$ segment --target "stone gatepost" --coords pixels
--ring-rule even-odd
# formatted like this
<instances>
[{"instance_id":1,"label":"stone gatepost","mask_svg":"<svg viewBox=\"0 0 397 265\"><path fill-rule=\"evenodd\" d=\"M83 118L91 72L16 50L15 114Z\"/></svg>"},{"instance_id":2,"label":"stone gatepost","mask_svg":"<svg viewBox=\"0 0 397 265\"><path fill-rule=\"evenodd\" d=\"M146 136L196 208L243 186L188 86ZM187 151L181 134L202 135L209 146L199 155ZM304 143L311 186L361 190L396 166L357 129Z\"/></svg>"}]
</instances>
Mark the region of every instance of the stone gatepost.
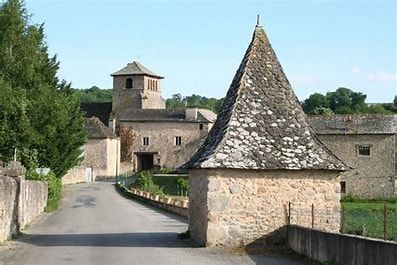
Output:
<instances>
[{"instance_id":1,"label":"stone gatepost","mask_svg":"<svg viewBox=\"0 0 397 265\"><path fill-rule=\"evenodd\" d=\"M17 182L18 186L16 193L18 197L15 201L15 205L18 206L14 208L19 210L15 212L17 223L16 221L15 227L12 228L12 234L16 233L20 230L20 226L24 223L24 217L21 213L25 212L24 206L25 196L25 176L26 170L24 166L18 161L11 161L6 167L1 169L0 174L3 175L14 178Z\"/></svg>"}]
</instances>

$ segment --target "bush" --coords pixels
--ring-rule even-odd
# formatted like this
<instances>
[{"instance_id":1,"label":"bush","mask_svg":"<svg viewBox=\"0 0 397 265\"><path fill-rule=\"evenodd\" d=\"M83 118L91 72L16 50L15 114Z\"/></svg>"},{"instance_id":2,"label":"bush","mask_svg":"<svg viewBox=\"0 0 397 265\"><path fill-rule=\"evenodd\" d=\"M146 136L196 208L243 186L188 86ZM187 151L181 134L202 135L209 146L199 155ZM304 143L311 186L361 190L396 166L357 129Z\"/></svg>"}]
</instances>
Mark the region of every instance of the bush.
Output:
<instances>
[{"instance_id":1,"label":"bush","mask_svg":"<svg viewBox=\"0 0 397 265\"><path fill-rule=\"evenodd\" d=\"M148 192L154 195L164 195L163 190L163 188L160 188L158 185L154 184L153 177L153 175L148 171L143 171L139 173L136 181L133 186L134 187L140 189L140 190Z\"/></svg>"},{"instance_id":2,"label":"bush","mask_svg":"<svg viewBox=\"0 0 397 265\"><path fill-rule=\"evenodd\" d=\"M176 178L176 183L178 190L180 196L187 196L189 189L189 180L184 178L178 178L177 180Z\"/></svg>"},{"instance_id":3,"label":"bush","mask_svg":"<svg viewBox=\"0 0 397 265\"><path fill-rule=\"evenodd\" d=\"M28 171L26 175L26 179L29 180L38 180L46 182L48 186L48 195L47 204L45 210L46 212L50 212L55 211L59 207L62 196L62 183L61 178L59 178L52 172L50 172L46 175L42 175L37 173L33 171Z\"/></svg>"}]
</instances>

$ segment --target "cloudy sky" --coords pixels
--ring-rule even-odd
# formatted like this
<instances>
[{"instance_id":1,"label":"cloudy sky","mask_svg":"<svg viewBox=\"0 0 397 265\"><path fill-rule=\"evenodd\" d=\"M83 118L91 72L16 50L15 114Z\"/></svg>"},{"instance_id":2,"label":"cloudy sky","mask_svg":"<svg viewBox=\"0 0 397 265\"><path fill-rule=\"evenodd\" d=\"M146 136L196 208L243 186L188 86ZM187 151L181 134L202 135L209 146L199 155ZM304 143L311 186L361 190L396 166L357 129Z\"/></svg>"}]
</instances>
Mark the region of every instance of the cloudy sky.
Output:
<instances>
[{"instance_id":1,"label":"cloudy sky","mask_svg":"<svg viewBox=\"0 0 397 265\"><path fill-rule=\"evenodd\" d=\"M298 97L302 100L315 92L325 93L342 86L368 94L367 102L391 102L397 93L397 2L392 0L307 0L249 1L225 0L211 1L187 0L183 1L149 0L144 1L122 0L27 0L26 5L34 23L44 23L49 47L52 54L57 54L61 64L59 76L71 82L76 88L88 88L95 85L104 88L112 88L112 78L108 75L136 59L153 71L165 77L162 83L164 97L177 93L184 95L196 94L215 97L223 97L251 39L258 14L271 42Z\"/></svg>"}]
</instances>

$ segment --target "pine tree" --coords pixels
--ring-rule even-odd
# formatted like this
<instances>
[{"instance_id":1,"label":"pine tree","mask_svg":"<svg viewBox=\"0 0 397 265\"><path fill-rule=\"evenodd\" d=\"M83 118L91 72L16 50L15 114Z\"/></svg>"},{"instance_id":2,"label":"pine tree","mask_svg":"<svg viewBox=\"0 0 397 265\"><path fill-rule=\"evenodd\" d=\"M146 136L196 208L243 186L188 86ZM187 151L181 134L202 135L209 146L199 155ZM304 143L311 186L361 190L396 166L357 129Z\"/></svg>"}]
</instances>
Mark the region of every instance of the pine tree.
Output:
<instances>
[{"instance_id":1,"label":"pine tree","mask_svg":"<svg viewBox=\"0 0 397 265\"><path fill-rule=\"evenodd\" d=\"M7 0L0 7L0 92L0 136L6 140L0 139L0 159L8 161L10 157L10 151L17 147L18 157L27 168L42 167L49 167L60 177L74 166L78 164L81 159L82 147L86 141L86 134L83 126L84 120L79 107L79 99L64 80L60 83L56 75L60 65L56 57L49 55L44 33L44 26L30 24L29 16L23 1L19 0Z\"/></svg>"}]
</instances>

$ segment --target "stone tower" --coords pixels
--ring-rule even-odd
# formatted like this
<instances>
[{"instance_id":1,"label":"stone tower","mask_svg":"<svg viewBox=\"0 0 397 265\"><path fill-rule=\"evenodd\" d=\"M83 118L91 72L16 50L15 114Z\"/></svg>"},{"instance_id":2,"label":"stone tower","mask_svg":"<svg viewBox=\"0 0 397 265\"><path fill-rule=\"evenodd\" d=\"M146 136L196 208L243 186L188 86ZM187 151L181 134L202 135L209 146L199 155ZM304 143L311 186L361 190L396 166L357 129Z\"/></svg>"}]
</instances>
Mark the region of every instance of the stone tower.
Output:
<instances>
[{"instance_id":1,"label":"stone tower","mask_svg":"<svg viewBox=\"0 0 397 265\"><path fill-rule=\"evenodd\" d=\"M338 233L340 224L340 190L339 175L348 167L316 138L308 124L304 113L262 27L258 24L255 29L252 40L231 84L214 125L201 147L185 165L189 170L189 228L191 238L196 245L207 246L225 245L230 246L245 245L254 242L265 242L278 243L283 242L286 224L294 224L308 227L312 225L307 217L315 207L312 220L316 220L316 229Z\"/></svg>"},{"instance_id":2,"label":"stone tower","mask_svg":"<svg viewBox=\"0 0 397 265\"><path fill-rule=\"evenodd\" d=\"M118 116L123 116L128 110L145 109L165 109L165 100L161 97L160 80L164 78L152 72L137 61L133 61L132 63L128 63L125 67L111 75L113 78L113 98L112 111Z\"/></svg>"}]
</instances>

